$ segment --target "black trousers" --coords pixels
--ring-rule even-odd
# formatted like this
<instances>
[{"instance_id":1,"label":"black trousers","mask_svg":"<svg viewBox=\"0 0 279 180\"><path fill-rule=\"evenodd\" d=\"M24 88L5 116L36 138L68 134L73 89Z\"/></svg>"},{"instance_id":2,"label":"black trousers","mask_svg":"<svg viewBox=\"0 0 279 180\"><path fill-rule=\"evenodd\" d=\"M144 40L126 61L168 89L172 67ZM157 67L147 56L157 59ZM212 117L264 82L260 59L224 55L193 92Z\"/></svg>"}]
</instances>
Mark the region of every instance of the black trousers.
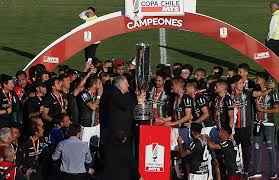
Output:
<instances>
[{"instance_id":1,"label":"black trousers","mask_svg":"<svg viewBox=\"0 0 279 180\"><path fill-rule=\"evenodd\" d=\"M62 175L62 180L86 180L89 178L85 175L87 174L72 174L63 172Z\"/></svg>"},{"instance_id":2,"label":"black trousers","mask_svg":"<svg viewBox=\"0 0 279 180\"><path fill-rule=\"evenodd\" d=\"M237 144L241 144L242 150L243 160L244 172L247 173L249 172L249 168L251 155L251 127L245 127L243 128L237 128L235 129L235 133L234 138Z\"/></svg>"},{"instance_id":3,"label":"black trousers","mask_svg":"<svg viewBox=\"0 0 279 180\"><path fill-rule=\"evenodd\" d=\"M265 45L271 50L278 56L279 56L279 40L275 40L271 39L272 40L266 41Z\"/></svg>"},{"instance_id":4,"label":"black trousers","mask_svg":"<svg viewBox=\"0 0 279 180\"><path fill-rule=\"evenodd\" d=\"M32 173L30 176L29 180L43 180L44 179L42 175L43 174L36 172L38 173Z\"/></svg>"},{"instance_id":5,"label":"black trousers","mask_svg":"<svg viewBox=\"0 0 279 180\"><path fill-rule=\"evenodd\" d=\"M104 168L104 176L103 180L136 180L140 179L140 175L138 171L138 167L136 162L133 156L132 149L132 144L129 142L123 144L119 144L113 143L110 142L106 147L106 154Z\"/></svg>"},{"instance_id":6,"label":"black trousers","mask_svg":"<svg viewBox=\"0 0 279 180\"><path fill-rule=\"evenodd\" d=\"M87 62L88 58L92 58L93 62L95 58L96 60L96 50L99 44L93 44L85 48L85 59Z\"/></svg>"}]
</instances>

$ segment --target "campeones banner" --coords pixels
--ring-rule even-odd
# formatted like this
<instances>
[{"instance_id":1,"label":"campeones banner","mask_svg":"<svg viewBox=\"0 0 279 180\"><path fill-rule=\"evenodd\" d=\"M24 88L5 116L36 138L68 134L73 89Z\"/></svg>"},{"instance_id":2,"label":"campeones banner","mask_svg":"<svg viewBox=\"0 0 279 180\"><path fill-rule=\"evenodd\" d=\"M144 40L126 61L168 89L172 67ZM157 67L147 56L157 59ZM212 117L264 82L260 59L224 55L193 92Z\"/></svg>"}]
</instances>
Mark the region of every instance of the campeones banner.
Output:
<instances>
[{"instance_id":1,"label":"campeones banner","mask_svg":"<svg viewBox=\"0 0 279 180\"><path fill-rule=\"evenodd\" d=\"M261 66L266 70L279 82L279 73L278 69L279 65L279 60L278 56L265 46L254 38L244 32L229 24L212 17L194 12L196 11L196 0L183 0L185 14L175 16L171 13L166 12L166 8L161 8L164 7L173 7L173 11L175 11L179 5L179 11L173 13L180 13L182 6L181 1L165 1L161 0L157 2L150 3L148 4L146 0L127 0L126 12L131 16L126 15L124 16L121 11L116 12L99 17L94 21L87 22L77 27L51 43L31 60L24 69L27 73L32 66L39 64L44 64L48 71L52 71L59 65L70 59L74 55L95 42L102 41L115 36L132 32L158 28L169 28L194 32L217 40L229 46L255 62ZM154 16L151 16L146 13L141 11L143 7L150 7L149 10L153 9ZM131 19L131 17L141 17L141 19ZM160 7L159 12L157 7Z\"/></svg>"},{"instance_id":2,"label":"campeones banner","mask_svg":"<svg viewBox=\"0 0 279 180\"><path fill-rule=\"evenodd\" d=\"M170 180L170 136L171 130L169 127L153 126L141 126L140 129L139 164L139 169L141 174L145 180Z\"/></svg>"}]
</instances>

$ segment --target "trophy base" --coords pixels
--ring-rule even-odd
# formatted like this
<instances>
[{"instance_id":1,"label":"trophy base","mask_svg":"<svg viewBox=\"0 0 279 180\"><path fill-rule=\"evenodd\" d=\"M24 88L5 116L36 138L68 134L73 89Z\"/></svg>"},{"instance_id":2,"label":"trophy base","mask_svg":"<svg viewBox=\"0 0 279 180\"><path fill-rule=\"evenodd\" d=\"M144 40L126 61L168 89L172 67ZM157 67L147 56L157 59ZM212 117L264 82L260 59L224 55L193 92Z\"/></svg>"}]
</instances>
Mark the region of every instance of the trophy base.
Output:
<instances>
[{"instance_id":1,"label":"trophy base","mask_svg":"<svg viewBox=\"0 0 279 180\"><path fill-rule=\"evenodd\" d=\"M150 107L148 104L140 104L136 105L136 106L134 110L134 120L138 122L136 123L143 124L152 124L152 122Z\"/></svg>"},{"instance_id":2,"label":"trophy base","mask_svg":"<svg viewBox=\"0 0 279 180\"><path fill-rule=\"evenodd\" d=\"M138 121L150 121L151 118L148 116L135 116L135 120Z\"/></svg>"}]
</instances>

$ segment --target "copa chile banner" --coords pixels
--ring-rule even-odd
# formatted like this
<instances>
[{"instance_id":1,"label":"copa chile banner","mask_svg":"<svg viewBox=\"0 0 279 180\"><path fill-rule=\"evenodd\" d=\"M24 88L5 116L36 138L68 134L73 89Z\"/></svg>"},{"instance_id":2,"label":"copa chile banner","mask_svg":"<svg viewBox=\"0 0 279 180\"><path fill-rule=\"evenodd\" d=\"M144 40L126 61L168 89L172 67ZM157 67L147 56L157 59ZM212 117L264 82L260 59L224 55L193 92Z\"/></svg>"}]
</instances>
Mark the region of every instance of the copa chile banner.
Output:
<instances>
[{"instance_id":1,"label":"copa chile banner","mask_svg":"<svg viewBox=\"0 0 279 180\"><path fill-rule=\"evenodd\" d=\"M167 16L184 15L184 0L125 0L125 12L126 16L130 17L130 19L134 20L138 20L145 16Z\"/></svg>"},{"instance_id":2,"label":"copa chile banner","mask_svg":"<svg viewBox=\"0 0 279 180\"><path fill-rule=\"evenodd\" d=\"M139 158L139 168L141 176L146 180L170 180L170 140L171 128L169 127L153 126L149 126L141 125L140 130L140 135Z\"/></svg>"}]
</instances>

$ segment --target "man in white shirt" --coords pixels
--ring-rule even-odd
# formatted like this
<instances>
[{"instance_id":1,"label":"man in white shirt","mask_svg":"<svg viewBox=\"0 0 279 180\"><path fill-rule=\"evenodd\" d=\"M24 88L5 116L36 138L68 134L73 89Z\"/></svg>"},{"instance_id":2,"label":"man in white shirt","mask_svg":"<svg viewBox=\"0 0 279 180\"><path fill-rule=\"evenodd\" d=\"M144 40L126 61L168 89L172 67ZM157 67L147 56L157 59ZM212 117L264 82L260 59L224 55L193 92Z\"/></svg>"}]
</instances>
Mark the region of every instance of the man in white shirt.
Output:
<instances>
[{"instance_id":1,"label":"man in white shirt","mask_svg":"<svg viewBox=\"0 0 279 180\"><path fill-rule=\"evenodd\" d=\"M93 62L93 63L95 66L94 61L97 60L96 55L96 50L100 42L101 41L99 41L92 44L85 48L85 59L87 62L88 58L92 58ZM91 7L88 7L87 10L86 10L79 14L79 17L85 21L88 22L95 20L97 17L95 11L96 13L95 8Z\"/></svg>"},{"instance_id":2,"label":"man in white shirt","mask_svg":"<svg viewBox=\"0 0 279 180\"><path fill-rule=\"evenodd\" d=\"M272 2L270 5L271 10L272 14L272 18L270 23L269 30L266 40L266 46L276 54L279 56L279 24L278 26L279 20L279 3L277 2Z\"/></svg>"}]
</instances>

